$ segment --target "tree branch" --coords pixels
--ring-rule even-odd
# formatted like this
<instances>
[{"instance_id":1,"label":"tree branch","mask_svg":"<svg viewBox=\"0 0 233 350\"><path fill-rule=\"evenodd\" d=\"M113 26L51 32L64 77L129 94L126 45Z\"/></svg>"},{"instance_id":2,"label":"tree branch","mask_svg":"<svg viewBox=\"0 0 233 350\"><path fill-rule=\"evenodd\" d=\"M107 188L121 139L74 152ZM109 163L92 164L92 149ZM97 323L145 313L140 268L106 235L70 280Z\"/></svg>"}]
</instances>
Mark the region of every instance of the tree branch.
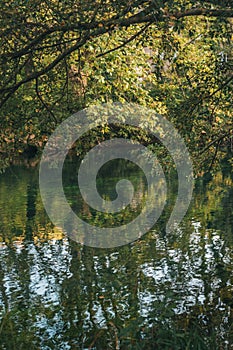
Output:
<instances>
[{"instance_id":1,"label":"tree branch","mask_svg":"<svg viewBox=\"0 0 233 350\"><path fill-rule=\"evenodd\" d=\"M45 74L54 68L57 64L74 51L85 44L89 37L85 37L87 38L84 38L76 44L72 46L61 54L53 61L47 66L39 71L36 72L23 79L14 85L13 86L0 89L0 93L9 92L7 95L0 104L0 108L2 107L5 102L11 97L11 95L17 91L19 87Z\"/></svg>"},{"instance_id":2,"label":"tree branch","mask_svg":"<svg viewBox=\"0 0 233 350\"><path fill-rule=\"evenodd\" d=\"M229 130L209 143L204 149L199 152L200 155L206 152L210 147L216 143L218 143L224 139L224 138L228 136L231 130L230 128Z\"/></svg>"},{"instance_id":3,"label":"tree branch","mask_svg":"<svg viewBox=\"0 0 233 350\"><path fill-rule=\"evenodd\" d=\"M47 29L31 41L27 46L20 50L15 52L11 53L4 54L4 56L15 58L20 57L28 53L28 50L34 47L44 39L53 33L59 32L80 31L80 32L97 28L100 26L107 28L111 28L113 26L126 27L130 26L134 24L147 23L151 23L156 22L157 17L153 7L150 5L144 10L137 13L127 18L116 18L114 17L105 21L92 21L87 23L83 22L77 23L70 23L67 25L61 25L52 27ZM164 11L161 9L157 11L163 12L162 18L173 18L178 19L189 16L200 16L200 15L212 17L233 17L233 9L216 9L194 8L189 10L182 12L173 13Z\"/></svg>"},{"instance_id":4,"label":"tree branch","mask_svg":"<svg viewBox=\"0 0 233 350\"><path fill-rule=\"evenodd\" d=\"M213 157L209 166L208 171L209 172L212 168L216 159L219 148L221 141L221 139L219 139L215 148L215 151Z\"/></svg>"},{"instance_id":5,"label":"tree branch","mask_svg":"<svg viewBox=\"0 0 233 350\"><path fill-rule=\"evenodd\" d=\"M115 51L125 46L139 36L150 26L150 24L146 24L142 29L125 41L120 45L104 52L100 54L99 53L96 57L98 58Z\"/></svg>"},{"instance_id":6,"label":"tree branch","mask_svg":"<svg viewBox=\"0 0 233 350\"><path fill-rule=\"evenodd\" d=\"M59 55L49 64L41 70L37 71L16 83L10 86L6 86L0 89L0 93L6 94L0 104L0 108L8 100L13 93L17 91L19 87L47 73L55 67L56 65L73 52L84 45L89 39L97 37L105 33L110 32L117 27L118 28L128 27L135 24L145 23L147 28L150 24L172 18L177 19L183 18L189 16L233 17L233 9L230 8L222 9L193 8L183 12L167 12L162 9L156 9L153 3L141 10L137 7L138 13L128 16L127 15L131 13L130 8L125 11L123 16L116 15L107 20L99 21L95 21L96 11L90 22L69 23L66 25L56 25L41 32L35 37L24 47L17 51L9 52L2 54L1 57L6 60L20 58L30 52L40 50L42 42L48 39L51 34L71 32L77 32L84 38L81 39L74 45L65 50ZM108 53L114 51L122 47L131 41L143 32L146 29L142 29L122 44L115 48L99 55L96 57L100 57ZM227 84L232 78L225 83ZM36 46L40 43L40 47Z\"/></svg>"},{"instance_id":7,"label":"tree branch","mask_svg":"<svg viewBox=\"0 0 233 350\"><path fill-rule=\"evenodd\" d=\"M52 111L44 101L40 93L39 88L39 82L37 77L36 80L36 93L39 100L40 100L42 104L48 112L53 118L56 123L57 123L57 121L56 117Z\"/></svg>"},{"instance_id":8,"label":"tree branch","mask_svg":"<svg viewBox=\"0 0 233 350\"><path fill-rule=\"evenodd\" d=\"M218 17L233 17L233 10L232 8L222 9L216 9L198 8L194 8L183 12L179 12L172 14L171 15L178 19L190 16L199 16Z\"/></svg>"}]
</instances>

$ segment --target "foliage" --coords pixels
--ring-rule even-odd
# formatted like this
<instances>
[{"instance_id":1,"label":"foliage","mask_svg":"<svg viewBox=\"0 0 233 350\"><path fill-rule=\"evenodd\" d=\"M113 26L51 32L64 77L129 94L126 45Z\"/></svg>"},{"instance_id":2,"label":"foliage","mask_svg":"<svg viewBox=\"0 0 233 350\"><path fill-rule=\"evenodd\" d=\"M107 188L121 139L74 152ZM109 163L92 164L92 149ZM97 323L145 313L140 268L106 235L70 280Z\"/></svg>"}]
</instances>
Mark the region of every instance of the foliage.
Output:
<instances>
[{"instance_id":1,"label":"foliage","mask_svg":"<svg viewBox=\"0 0 233 350\"><path fill-rule=\"evenodd\" d=\"M92 104L109 101L134 102L153 108L173 122L185 139L195 162L196 172L200 174L213 168L232 148L232 103L231 99L232 85L232 22L233 10L231 1L203 1L201 5L192 0L166 1L155 0L147 1L91 1L67 0L58 2L51 0L38 1L30 0L2 0L0 6L0 25L1 29L0 66L1 145L3 166L18 154L33 153L29 147L34 145L36 150L41 150L49 135L60 122L72 113Z\"/></svg>"}]
</instances>

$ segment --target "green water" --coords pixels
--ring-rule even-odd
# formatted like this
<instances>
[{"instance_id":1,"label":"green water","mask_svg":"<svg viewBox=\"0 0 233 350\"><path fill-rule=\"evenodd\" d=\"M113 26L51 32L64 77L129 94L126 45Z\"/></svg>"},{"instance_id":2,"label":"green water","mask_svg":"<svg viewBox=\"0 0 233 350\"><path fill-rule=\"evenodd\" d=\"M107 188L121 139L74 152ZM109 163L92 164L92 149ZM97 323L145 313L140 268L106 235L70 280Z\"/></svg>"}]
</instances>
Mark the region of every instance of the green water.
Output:
<instances>
[{"instance_id":1,"label":"green water","mask_svg":"<svg viewBox=\"0 0 233 350\"><path fill-rule=\"evenodd\" d=\"M188 213L177 231L169 235L164 232L164 225L175 198L175 180L170 183L170 199L160 220L151 231L133 243L113 249L103 249L91 248L77 243L69 239L64 232L53 226L43 209L38 188L38 170L19 167L12 167L0 176L0 349L87 349L233 349L233 335L233 177L229 172L218 173L215 177L196 181L194 196ZM98 191L111 199L115 197L114 186L115 177L128 175L136 188L136 199L124 219L129 221L139 213L146 186L144 176L129 163L123 173L117 173L118 165L110 178L108 167L104 169L98 180ZM68 170L64 172L63 182L68 200L74 210L82 217L101 226L113 220L115 225L122 221L122 217L104 218L92 212L81 199L74 181L74 174Z\"/></svg>"}]
</instances>

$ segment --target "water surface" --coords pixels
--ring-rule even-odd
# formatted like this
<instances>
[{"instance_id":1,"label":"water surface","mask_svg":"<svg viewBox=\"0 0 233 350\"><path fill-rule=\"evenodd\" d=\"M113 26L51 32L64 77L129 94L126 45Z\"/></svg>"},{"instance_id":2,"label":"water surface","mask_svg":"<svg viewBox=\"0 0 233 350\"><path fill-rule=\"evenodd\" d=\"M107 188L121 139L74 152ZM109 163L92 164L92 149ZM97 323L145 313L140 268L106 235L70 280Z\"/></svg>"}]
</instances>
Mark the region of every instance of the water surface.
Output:
<instances>
[{"instance_id":1,"label":"water surface","mask_svg":"<svg viewBox=\"0 0 233 350\"><path fill-rule=\"evenodd\" d=\"M159 222L150 232L131 244L113 249L103 249L91 248L73 241L67 237L66 233L53 226L43 209L38 188L38 170L19 167L10 167L0 178L0 345L1 349L146 349L232 349L233 339L233 203L233 188L232 175L228 172L218 173L212 178L197 180L194 194L190 209L178 230L171 234L165 234L164 228L167 215L166 210L170 211L176 193L172 194L174 183L170 184L170 198ZM146 189L145 179L140 171L128 163L123 169L116 164L112 169L110 177L108 168L104 169L97 180L100 193L110 199L114 199L115 193L114 184L118 178L127 176L135 185L135 197L125 216L105 217L93 212L81 199L75 181L75 174L68 168L64 172L63 180L68 201L76 212L87 221L101 225L110 224L117 226L123 219L129 221L140 212Z\"/></svg>"}]
</instances>

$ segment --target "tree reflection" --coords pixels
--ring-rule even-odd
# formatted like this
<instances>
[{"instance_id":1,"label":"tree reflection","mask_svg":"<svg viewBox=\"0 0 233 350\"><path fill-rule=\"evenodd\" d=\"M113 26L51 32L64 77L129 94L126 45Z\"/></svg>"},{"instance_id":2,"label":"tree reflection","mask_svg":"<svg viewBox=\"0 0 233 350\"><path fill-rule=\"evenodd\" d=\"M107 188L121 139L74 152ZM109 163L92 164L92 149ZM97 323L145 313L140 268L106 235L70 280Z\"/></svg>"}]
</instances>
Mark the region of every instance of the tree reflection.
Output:
<instances>
[{"instance_id":1,"label":"tree reflection","mask_svg":"<svg viewBox=\"0 0 233 350\"><path fill-rule=\"evenodd\" d=\"M37 185L37 176L33 177L24 170L18 170L17 177L6 175L0 178L1 188L1 209L9 197L8 206L0 211L1 222L0 269L0 313L2 318L0 328L0 347L6 349L55 349L138 349L170 349L199 348L204 349L225 348L233 341L232 322L233 277L232 268L232 241L229 236L232 231L232 211L224 212L232 192L232 181L230 177L218 175L210 181L197 184L193 207L177 232L170 235L162 235L158 227L132 244L112 249L100 249L87 247L66 238L64 234L50 224L40 201ZM216 217L220 218L218 224L214 221Z\"/></svg>"}]
</instances>

